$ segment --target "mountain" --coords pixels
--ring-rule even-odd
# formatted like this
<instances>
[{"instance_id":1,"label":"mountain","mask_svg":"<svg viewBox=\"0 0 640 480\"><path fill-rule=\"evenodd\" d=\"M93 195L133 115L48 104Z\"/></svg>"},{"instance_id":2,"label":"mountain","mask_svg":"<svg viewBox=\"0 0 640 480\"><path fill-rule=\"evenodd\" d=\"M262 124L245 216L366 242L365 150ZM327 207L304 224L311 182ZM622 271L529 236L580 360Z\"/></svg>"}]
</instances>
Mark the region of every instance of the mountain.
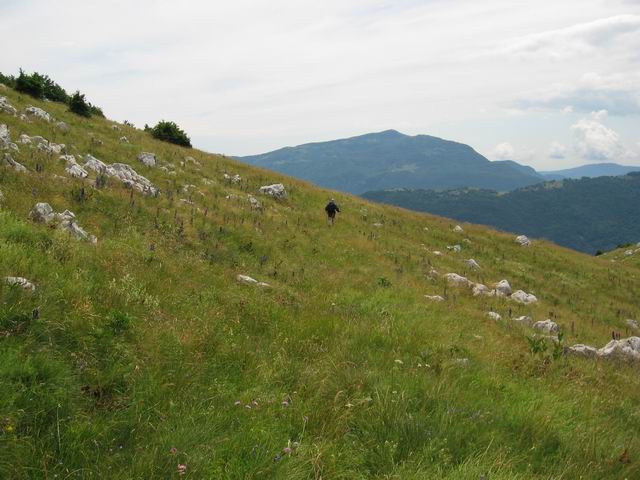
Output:
<instances>
[{"instance_id":1,"label":"mountain","mask_svg":"<svg viewBox=\"0 0 640 480\"><path fill-rule=\"evenodd\" d=\"M367 192L362 197L372 200L457 219L491 226L499 229L548 239L564 246L588 253L610 250L619 244L640 240L640 184L640 173L631 173L625 176L589 178L549 182L516 190L508 193L473 189L442 191L416 190L402 190Z\"/></svg>"},{"instance_id":2,"label":"mountain","mask_svg":"<svg viewBox=\"0 0 640 480\"><path fill-rule=\"evenodd\" d=\"M578 179L584 177L615 176L625 175L632 172L640 171L640 167L629 166L612 163L601 163L599 164L591 164L563 170L549 171L541 171L538 173L548 180L561 180L565 178L574 179Z\"/></svg>"},{"instance_id":3,"label":"mountain","mask_svg":"<svg viewBox=\"0 0 640 480\"><path fill-rule=\"evenodd\" d=\"M518 165L514 162L491 162L467 145L425 135L410 136L391 130L382 132L363 135L351 138L284 148L260 155L240 157L241 161L306 180L321 186L357 194L370 190L394 188L427 188L440 189L464 187L475 187L506 191L545 180L532 169Z\"/></svg>"},{"instance_id":4,"label":"mountain","mask_svg":"<svg viewBox=\"0 0 640 480\"><path fill-rule=\"evenodd\" d=\"M482 226L462 224L462 233L451 220L373 203L212 154L163 143L142 130L99 118L76 117L64 104L39 101L0 86L0 191L0 479L368 479L637 479L640 459L638 366L628 361L570 354L572 344L607 345L613 333L626 337L632 333L626 319L639 318L640 266L589 256L538 239L525 249L512 236ZM509 296L476 296L453 272L489 286L503 279L539 299L525 306ZM330 194L342 208L334 228L326 225L322 208ZM282 182L289 197L278 199L258 193L261 186ZM55 120L33 115L20 116L30 105L46 110Z\"/></svg>"}]
</instances>

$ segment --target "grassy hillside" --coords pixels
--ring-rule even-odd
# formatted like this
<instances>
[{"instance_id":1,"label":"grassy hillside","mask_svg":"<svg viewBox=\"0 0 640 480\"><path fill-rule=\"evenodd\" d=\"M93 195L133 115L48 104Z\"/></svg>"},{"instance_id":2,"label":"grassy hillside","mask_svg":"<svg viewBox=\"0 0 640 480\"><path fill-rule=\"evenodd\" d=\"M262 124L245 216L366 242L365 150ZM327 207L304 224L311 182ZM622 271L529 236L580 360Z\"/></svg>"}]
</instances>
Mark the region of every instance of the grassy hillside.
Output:
<instances>
[{"instance_id":1,"label":"grassy hillside","mask_svg":"<svg viewBox=\"0 0 640 480\"><path fill-rule=\"evenodd\" d=\"M467 187L486 188L505 191L542 182L544 178L532 169L513 162L491 162L467 145L426 135L409 136L393 130L389 130L338 140L306 144L294 147L288 147L260 155L242 157L242 161L309 181L321 186L351 193L360 194L367 191L394 188L430 188L437 189Z\"/></svg>"},{"instance_id":2,"label":"grassy hillside","mask_svg":"<svg viewBox=\"0 0 640 480\"><path fill-rule=\"evenodd\" d=\"M297 479L628 479L640 477L640 379L636 365L570 357L508 318L525 314L542 321L552 315L564 329L563 343L606 344L613 330L625 333L625 318L639 317L640 270L635 266L587 256L540 241L523 249L508 235L468 224L460 234L449 220L374 204L251 167L229 159L154 141L146 133L99 119L80 119L58 104L34 102L70 127L66 133L41 120L27 122L0 112L14 140L23 132L66 144L70 154L92 154L103 162L126 162L161 189L160 196L144 196L112 179L97 189L94 174L85 180L69 179L60 160L23 145L14 158L30 170L25 174L1 166L0 276L22 276L36 284L35 292L1 283L0 324L0 478L25 479L81 478L138 479L162 478ZM473 297L468 290L448 286L439 274L454 272L488 284L504 279L541 299L526 307L499 297ZM48 202L56 211L73 210L79 225L98 238L97 244L75 240L61 230L30 222L28 215L35 202ZM256 194L260 185L282 181L290 198L278 201ZM342 210L334 229L324 224L323 206L334 195ZM153 152L175 174L142 165L136 158L141 151ZM0 92L21 112L35 101L5 89ZM237 283L236 276L243 273L272 286L264 289ZM264 210L251 210L246 193L255 194ZM224 180L223 173L242 176L238 185ZM482 268L472 272L464 264L473 257ZM441 304L424 299L426 294L446 297ZM486 317L489 309L502 314L502 321ZM445 248L456 243L463 248L459 254Z\"/></svg>"},{"instance_id":3,"label":"grassy hillside","mask_svg":"<svg viewBox=\"0 0 640 480\"><path fill-rule=\"evenodd\" d=\"M441 191L423 190L395 190L368 192L363 194L365 198L457 219L491 226L499 229L548 239L564 246L595 255L598 250L608 251L623 243L640 240L640 224L634 220L640 216L640 173L631 173L625 176L588 178L550 182L523 188L503 194L494 191L470 189Z\"/></svg>"}]
</instances>

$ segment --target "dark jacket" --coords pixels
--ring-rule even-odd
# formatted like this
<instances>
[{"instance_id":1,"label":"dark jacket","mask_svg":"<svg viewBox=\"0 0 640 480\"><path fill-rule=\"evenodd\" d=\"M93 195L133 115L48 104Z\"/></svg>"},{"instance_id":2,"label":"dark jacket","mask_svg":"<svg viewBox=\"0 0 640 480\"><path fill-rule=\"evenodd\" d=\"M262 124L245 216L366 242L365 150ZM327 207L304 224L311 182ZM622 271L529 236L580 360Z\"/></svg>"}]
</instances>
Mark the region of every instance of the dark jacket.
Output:
<instances>
[{"instance_id":1,"label":"dark jacket","mask_svg":"<svg viewBox=\"0 0 640 480\"><path fill-rule=\"evenodd\" d=\"M326 211L328 215L332 216L335 215L336 212L340 212L340 210L338 206L333 202L331 201L326 205L325 210Z\"/></svg>"}]
</instances>

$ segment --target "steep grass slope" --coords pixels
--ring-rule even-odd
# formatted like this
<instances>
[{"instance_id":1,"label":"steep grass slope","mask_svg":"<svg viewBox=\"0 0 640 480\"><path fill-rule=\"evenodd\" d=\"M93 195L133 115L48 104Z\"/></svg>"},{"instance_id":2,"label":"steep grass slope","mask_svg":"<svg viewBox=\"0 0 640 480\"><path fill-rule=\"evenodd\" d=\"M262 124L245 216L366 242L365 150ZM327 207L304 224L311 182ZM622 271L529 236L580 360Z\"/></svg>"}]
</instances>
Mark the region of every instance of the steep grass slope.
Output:
<instances>
[{"instance_id":1,"label":"steep grass slope","mask_svg":"<svg viewBox=\"0 0 640 480\"><path fill-rule=\"evenodd\" d=\"M65 178L63 162L22 145L14 158L29 168L28 174L0 167L0 187L4 195L0 216L0 276L23 276L37 285L33 292L2 284L0 311L0 478L24 479L83 478L136 479L164 478L401 479L569 479L638 478L640 474L640 379L635 365L563 356L550 342L545 349L508 316L531 315L538 321L553 316L564 329L564 343L606 344L613 330L624 332L624 319L639 315L640 273L635 267L590 257L537 240L531 248L519 247L510 236L468 224L460 234L449 220L406 211L323 190L219 156L157 142L142 132L125 126L116 132L109 121L77 118L55 103L37 104L70 126L67 134L40 120L28 122L0 113L14 140L22 132L66 144L70 154L92 154L103 161L128 163L162 190L158 197L144 196L112 179L95 189L93 176L86 180ZM506 278L516 288L535 293L541 301L528 307L496 297L472 297L469 291L448 286L438 273L456 272L487 284ZM57 211L72 209L80 226L98 237L97 245L75 240L62 231L27 220L35 202L48 202ZM251 210L246 194L275 181L284 182L290 197L282 202L259 196L264 210ZM335 196L343 212L334 228L326 227L322 210L328 196ZM142 151L153 152L177 173L145 167L135 158ZM7 89L0 92L20 111L34 101ZM272 285L267 290L237 283L237 274L246 274ZM472 257L482 266L478 271L468 271L463 261ZM240 174L240 184L227 183L222 174ZM429 302L424 294L445 296L446 302ZM490 309L503 315L498 323L485 315ZM446 249L454 243L463 246L460 254ZM188 155L201 164L183 163ZM117 141L126 134L129 145Z\"/></svg>"}]
</instances>

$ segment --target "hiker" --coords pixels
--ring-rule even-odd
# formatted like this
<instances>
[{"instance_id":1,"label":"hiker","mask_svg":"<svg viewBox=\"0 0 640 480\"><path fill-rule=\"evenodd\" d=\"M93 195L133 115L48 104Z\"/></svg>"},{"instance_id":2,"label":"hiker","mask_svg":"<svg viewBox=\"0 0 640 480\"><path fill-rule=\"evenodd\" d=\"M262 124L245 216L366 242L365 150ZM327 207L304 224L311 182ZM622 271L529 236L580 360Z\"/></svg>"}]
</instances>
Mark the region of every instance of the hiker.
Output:
<instances>
[{"instance_id":1,"label":"hiker","mask_svg":"<svg viewBox=\"0 0 640 480\"><path fill-rule=\"evenodd\" d=\"M340 212L340 210L336 203L334 199L332 198L326 206L325 209L326 213L327 211L328 221L328 225L331 226L335 223L336 212Z\"/></svg>"}]
</instances>

